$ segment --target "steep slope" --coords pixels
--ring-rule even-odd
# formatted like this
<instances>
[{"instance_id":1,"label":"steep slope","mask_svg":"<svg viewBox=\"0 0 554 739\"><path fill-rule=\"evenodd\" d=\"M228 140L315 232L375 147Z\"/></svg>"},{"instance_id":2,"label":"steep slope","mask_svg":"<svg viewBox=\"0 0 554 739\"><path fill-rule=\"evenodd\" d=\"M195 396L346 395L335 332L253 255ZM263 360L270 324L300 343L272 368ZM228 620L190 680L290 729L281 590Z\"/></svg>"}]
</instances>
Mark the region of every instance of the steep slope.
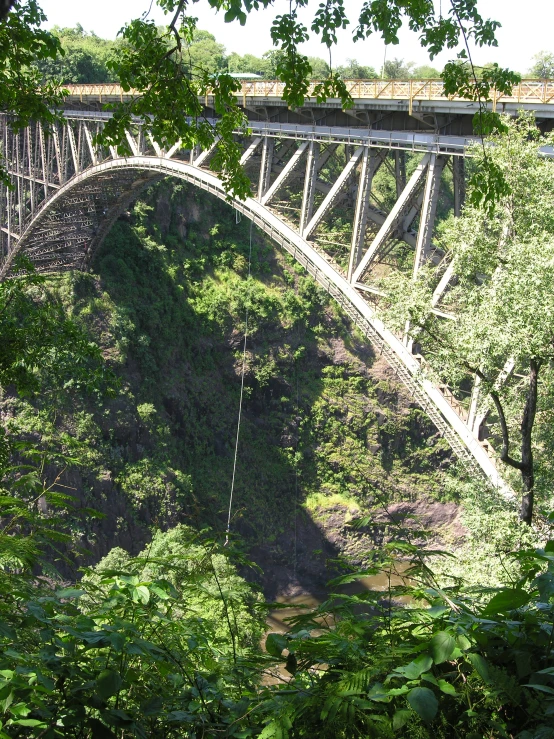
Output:
<instances>
[{"instance_id":1,"label":"steep slope","mask_svg":"<svg viewBox=\"0 0 554 739\"><path fill-rule=\"evenodd\" d=\"M63 275L51 283L71 313L86 325L121 379L121 391L116 399L86 398L70 388L53 403L5 396L2 411L17 431L36 434L71 449L76 462L63 474L63 483L74 489L80 501L107 514L103 522L83 521L76 530L96 561L116 544L136 553L148 539L151 526L166 528L178 522L223 528L229 499L240 388L245 307L249 313L244 410L240 436L232 529L242 534L276 590L285 586L293 574L306 587L325 581L327 557L345 553L359 559L368 542L378 544L388 535L384 505L404 514L422 512L422 525L455 539L461 535L456 506L444 501L442 466L451 464L449 452L425 416L411 404L389 369L304 271L247 222L237 220L235 210L185 185L167 180L154 185L114 227L88 274ZM378 524L369 538L350 530L347 522L360 512L374 511ZM252 241L252 280L246 280L251 237Z\"/></svg>"}]
</instances>

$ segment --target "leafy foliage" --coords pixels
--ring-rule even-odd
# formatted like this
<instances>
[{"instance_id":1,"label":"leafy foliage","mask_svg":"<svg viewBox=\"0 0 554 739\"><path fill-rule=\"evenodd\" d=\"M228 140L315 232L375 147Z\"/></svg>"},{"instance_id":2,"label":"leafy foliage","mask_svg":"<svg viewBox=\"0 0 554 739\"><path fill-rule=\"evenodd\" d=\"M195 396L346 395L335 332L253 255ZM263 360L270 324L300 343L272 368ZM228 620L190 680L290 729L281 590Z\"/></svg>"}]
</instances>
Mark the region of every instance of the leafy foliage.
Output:
<instances>
[{"instance_id":1,"label":"leafy foliage","mask_svg":"<svg viewBox=\"0 0 554 739\"><path fill-rule=\"evenodd\" d=\"M113 373L106 365L98 347L80 327L66 315L61 303L46 286L45 279L28 267L28 271L0 284L0 385L13 395L33 397L38 393L55 408L60 398L82 394L99 400L114 394L118 384ZM33 426L24 438L13 431L13 427L4 421L0 433L0 568L30 567L36 559L40 548L48 547L51 562L64 554L60 549L72 549L73 541L65 520L73 508L73 501L60 479L65 469L74 463L75 441L64 435L58 444L41 444L36 437L37 426ZM84 511L93 517L94 511Z\"/></svg>"},{"instance_id":2,"label":"leafy foliage","mask_svg":"<svg viewBox=\"0 0 554 739\"><path fill-rule=\"evenodd\" d=\"M59 39L62 54L53 58L38 59L36 63L44 79L53 82L57 80L63 84L90 83L98 83L115 81L108 68L107 62L113 54L119 43L105 40L92 33L87 33L79 24L74 28L53 28L51 32L54 37Z\"/></svg>"},{"instance_id":3,"label":"leafy foliage","mask_svg":"<svg viewBox=\"0 0 554 739\"><path fill-rule=\"evenodd\" d=\"M63 99L61 92L53 81L43 82L35 63L39 61L53 60L63 51L58 38L41 27L46 17L35 0L17 0L12 6L5 18L0 19L0 111L13 114L12 125L16 128L26 127L30 120L40 120L47 124L57 119L56 109ZM0 166L0 177L4 182L10 183L2 165Z\"/></svg>"},{"instance_id":4,"label":"leafy foliage","mask_svg":"<svg viewBox=\"0 0 554 739\"><path fill-rule=\"evenodd\" d=\"M530 70L530 74L541 79L550 79L554 77L554 54L543 51L541 51L533 57L535 62Z\"/></svg>"},{"instance_id":5,"label":"leafy foliage","mask_svg":"<svg viewBox=\"0 0 554 739\"><path fill-rule=\"evenodd\" d=\"M19 587L6 598L7 578L0 572L0 586L3 596L0 608L0 707L1 713L0 737L26 737L194 736L196 732L221 731L236 737L245 705L254 694L254 673L249 661L251 646L260 636L260 617L251 615L252 595L235 574L227 553L215 543L183 529L164 535L158 534L151 548L135 559L128 558L116 568L117 555L88 573L78 586L50 590L45 583L33 591L20 574Z\"/></svg>"},{"instance_id":6,"label":"leafy foliage","mask_svg":"<svg viewBox=\"0 0 554 739\"><path fill-rule=\"evenodd\" d=\"M220 170L222 180L231 194L244 198L250 193L250 183L239 163L242 152L232 133L246 128L246 119L236 102L235 94L241 85L226 73L214 74L206 67L195 68L195 74L193 79L187 67L191 60L190 49L194 47L195 32L194 19L177 14L167 32L161 34L153 21L138 19L127 25L122 34L126 43L121 49L117 58L108 62L108 66L119 79L124 90L136 89L143 94L127 103L112 105L113 113L102 132L102 141L121 146L134 115L147 122L153 138L162 146L169 148L177 144L190 148L199 145L208 150L217 137L221 138L213 164ZM199 99L209 93L213 95L215 110L219 120L213 125L202 116L202 106Z\"/></svg>"},{"instance_id":7,"label":"leafy foliage","mask_svg":"<svg viewBox=\"0 0 554 739\"><path fill-rule=\"evenodd\" d=\"M549 424L553 340L550 317L554 309L551 292L554 224L552 219L554 170L551 160L540 156L539 148L552 143L552 135L541 136L531 116L523 116L517 121L503 121L507 132L493 136L485 149L476 148L472 167L479 171L485 157L501 175L507 187L492 216L479 194L472 192L461 218L452 218L443 225L440 243L452 260L457 281L445 294L441 305L457 315L457 321L441 321L431 317L430 309L437 276L430 271L415 282L392 279L387 282L391 290L389 317L399 327L406 318L412 321L414 337L425 331L429 358L436 372L459 386L470 372L477 372L483 386L483 399L489 394L491 421L496 423L501 460L521 472L524 495L523 518L530 521L534 486L534 449L541 459L542 438ZM542 479L537 480L537 489L547 492L550 488L550 465L546 461L537 463ZM513 360L521 381L515 384L498 380ZM519 437L520 460L509 451L514 438ZM535 417L540 427L534 430Z\"/></svg>"},{"instance_id":8,"label":"leafy foliage","mask_svg":"<svg viewBox=\"0 0 554 739\"><path fill-rule=\"evenodd\" d=\"M271 653L287 654L287 669L294 674L286 684L272 692L273 723L279 726L284 736L310 736L310 731L324 737L348 737L362 735L389 737L400 731L406 737L550 736L553 729L552 645L550 640L552 599L550 550L554 545L516 554L522 576L491 597L485 590L466 590L462 584L441 588L412 545L392 543L380 564L392 577L398 570L394 550L411 561L411 568L403 571L404 585L389 585L387 597L371 591L359 595L335 595L311 613L292 618L289 634L271 636ZM352 580L350 575L336 581L335 585ZM394 600L402 596L404 606Z\"/></svg>"},{"instance_id":9,"label":"leafy foliage","mask_svg":"<svg viewBox=\"0 0 554 739\"><path fill-rule=\"evenodd\" d=\"M56 387L73 388L78 391L102 393L105 389L113 392L114 377L104 364L98 347L76 323L66 316L62 304L48 288L44 277L36 273L30 265L23 265L27 270L17 277L0 283L0 315L2 319L0 327L0 383L4 388L14 384L19 395L29 395L43 388L46 381L52 389Z\"/></svg>"},{"instance_id":10,"label":"leafy foliage","mask_svg":"<svg viewBox=\"0 0 554 739\"><path fill-rule=\"evenodd\" d=\"M257 648L261 624L254 594L237 576L233 562L248 565L237 548L223 549L215 541L181 527L155 536L151 545L135 559L116 549L75 586L52 590L49 582L28 579L30 560L18 571L0 569L0 735L4 737L189 736L217 734L232 737L352 737L362 735L390 738L400 731L404 737L548 737L552 734L554 706L552 627L554 600L554 540L542 548L515 553L519 575L497 591L439 584L428 564L429 554L405 539L386 545L368 570L339 577L332 584L332 595L317 608L290 619L290 632L268 634L263 655ZM382 573L388 578L387 593L370 590L351 595L342 588L357 579ZM264 674L280 675L289 675L267 683Z\"/></svg>"}]
</instances>

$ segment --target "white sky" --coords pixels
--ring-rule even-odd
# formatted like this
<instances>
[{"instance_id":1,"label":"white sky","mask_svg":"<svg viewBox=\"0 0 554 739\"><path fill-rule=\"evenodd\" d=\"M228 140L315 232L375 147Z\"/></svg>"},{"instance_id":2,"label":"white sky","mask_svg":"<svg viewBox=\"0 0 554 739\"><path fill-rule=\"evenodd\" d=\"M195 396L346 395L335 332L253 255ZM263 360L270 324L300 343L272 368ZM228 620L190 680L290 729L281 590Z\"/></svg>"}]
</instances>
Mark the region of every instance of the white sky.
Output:
<instances>
[{"instance_id":1,"label":"white sky","mask_svg":"<svg viewBox=\"0 0 554 739\"><path fill-rule=\"evenodd\" d=\"M487 0L478 0L478 7L482 15L499 21L503 27L496 33L499 45L496 49L474 50L474 61L479 64L495 60L501 65L523 73L528 72L533 55L542 50L554 52L554 3L549 0ZM74 26L79 22L88 31L93 31L103 38L114 38L126 21L138 16L150 6L150 0L97 0L82 2L71 0L41 0L40 4L48 17L47 25ZM199 18L198 27L212 32L228 52L249 53L259 56L272 47L269 30L274 16L287 10L289 5L288 0L276 0L273 8L252 13L243 28L236 22L225 24L222 16L211 9L205 0L190 5L190 14ZM385 49L382 41L374 35L365 41L354 43L351 38L353 24L339 36L339 45L333 54L333 64L341 64L351 57L378 70L382 67ZM397 57L420 65L430 63L426 52L420 47L417 36L408 30L401 32L401 45L387 47L387 59ZM315 34L310 33L311 38L301 49L309 55L326 57L327 50L319 42ZM345 0L347 11L354 19L362 0ZM432 64L440 69L447 60L455 56L454 51L441 54ZM310 3L309 13L304 12L303 21L308 27L319 0ZM158 23L163 23L164 15L154 4L152 15Z\"/></svg>"}]
</instances>

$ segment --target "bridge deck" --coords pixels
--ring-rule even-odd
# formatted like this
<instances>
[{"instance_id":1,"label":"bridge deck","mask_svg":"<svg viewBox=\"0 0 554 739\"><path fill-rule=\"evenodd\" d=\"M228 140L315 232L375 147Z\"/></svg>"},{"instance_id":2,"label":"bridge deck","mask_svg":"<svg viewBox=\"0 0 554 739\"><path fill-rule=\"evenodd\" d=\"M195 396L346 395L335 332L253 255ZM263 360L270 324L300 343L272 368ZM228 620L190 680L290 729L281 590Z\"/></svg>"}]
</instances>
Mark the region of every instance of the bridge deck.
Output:
<instances>
[{"instance_id":1,"label":"bridge deck","mask_svg":"<svg viewBox=\"0 0 554 739\"><path fill-rule=\"evenodd\" d=\"M454 136L420 132L369 130L362 128L302 124L290 123L273 123L265 122L249 122L248 127L254 136L269 136L274 138L316 141L318 142L368 146L377 148L394 149L405 151L430 152L465 156L470 145L479 139L473 136ZM64 114L66 118L87 121L108 120L112 114L108 112L66 110ZM208 119L214 125L217 119Z\"/></svg>"},{"instance_id":2,"label":"bridge deck","mask_svg":"<svg viewBox=\"0 0 554 739\"><path fill-rule=\"evenodd\" d=\"M466 115L475 113L479 105L457 96L446 96L442 80L411 80L346 80L346 86L355 103L355 108L364 107L368 108L406 110L411 114L415 111L453 112ZM488 107L493 110L514 113L520 109L533 110L543 118L554 118L554 81L527 79L514 86L510 96L495 90ZM137 94L134 90L126 91L117 83L65 85L69 92L67 103L73 103L78 101L82 103L122 101ZM242 81L242 89L236 95L244 106L266 104L287 107L282 98L285 83L273 80ZM332 99L320 104L316 103L313 92L316 82L312 82L308 91L307 105L311 107L341 108L340 100ZM208 95L205 101L208 107L212 97Z\"/></svg>"}]
</instances>

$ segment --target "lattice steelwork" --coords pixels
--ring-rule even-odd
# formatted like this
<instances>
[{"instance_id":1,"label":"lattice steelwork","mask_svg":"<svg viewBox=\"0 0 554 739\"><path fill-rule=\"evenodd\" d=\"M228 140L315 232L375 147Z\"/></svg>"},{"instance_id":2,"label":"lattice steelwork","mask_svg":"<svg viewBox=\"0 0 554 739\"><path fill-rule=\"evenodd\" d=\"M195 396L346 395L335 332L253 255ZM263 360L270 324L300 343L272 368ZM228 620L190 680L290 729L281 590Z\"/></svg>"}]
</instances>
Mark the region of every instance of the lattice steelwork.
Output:
<instances>
[{"instance_id":1,"label":"lattice steelwork","mask_svg":"<svg viewBox=\"0 0 554 739\"><path fill-rule=\"evenodd\" d=\"M263 123L252 124L248 135L237 135L245 150L241 160L252 181L252 196L244 202L234 201L234 205L295 257L340 304L386 358L460 458L474 471L481 471L503 496L514 496L500 477L489 445L479 440L479 429L485 418L472 404L468 410L446 387L435 384L425 370L423 357L413 353L411 343L389 331L375 314L375 302L380 296L379 278L396 268L414 277L427 262L434 262L443 273L434 296L435 311L447 321L452 317L440 309L440 299L453 275L431 239L445 170L450 167L455 211L458 215L463 197L463 165L468 141L463 138L398 132L371 132L353 129ZM0 279L17 270L17 254L26 254L42 272L87 268L117 217L126 209L144 185L162 176L179 177L226 200L222 183L208 168L217 143L208 151L162 150L139 124L126 135L133 155L124 159L114 148L104 150L95 145L95 136L106 120L107 113L66 111L66 122L47 131L38 123L14 132L6 115L0 116L2 153L13 187L0 186ZM393 177L397 188L388 204L380 198L373 184L382 169Z\"/></svg>"},{"instance_id":2,"label":"lattice steelwork","mask_svg":"<svg viewBox=\"0 0 554 739\"><path fill-rule=\"evenodd\" d=\"M407 100L411 113L415 104L430 102L455 102L467 106L467 99L458 96L446 95L444 89L444 83L441 79L407 80L345 80L348 91L354 100L371 100L375 101L400 100ZM534 109L541 105L554 107L554 82L550 80L524 79L513 87L509 94L493 90L490 105L493 111L506 104L525 107L531 105ZM94 100L104 102L117 100L122 101L137 94L134 90L124 91L118 83L106 84L79 84L66 86L69 92L68 99L83 102ZM278 80L246 80L241 82L241 89L236 96L244 101L251 98L268 99L282 99L285 84ZM312 96L317 82L313 81L308 88L307 97Z\"/></svg>"}]
</instances>

